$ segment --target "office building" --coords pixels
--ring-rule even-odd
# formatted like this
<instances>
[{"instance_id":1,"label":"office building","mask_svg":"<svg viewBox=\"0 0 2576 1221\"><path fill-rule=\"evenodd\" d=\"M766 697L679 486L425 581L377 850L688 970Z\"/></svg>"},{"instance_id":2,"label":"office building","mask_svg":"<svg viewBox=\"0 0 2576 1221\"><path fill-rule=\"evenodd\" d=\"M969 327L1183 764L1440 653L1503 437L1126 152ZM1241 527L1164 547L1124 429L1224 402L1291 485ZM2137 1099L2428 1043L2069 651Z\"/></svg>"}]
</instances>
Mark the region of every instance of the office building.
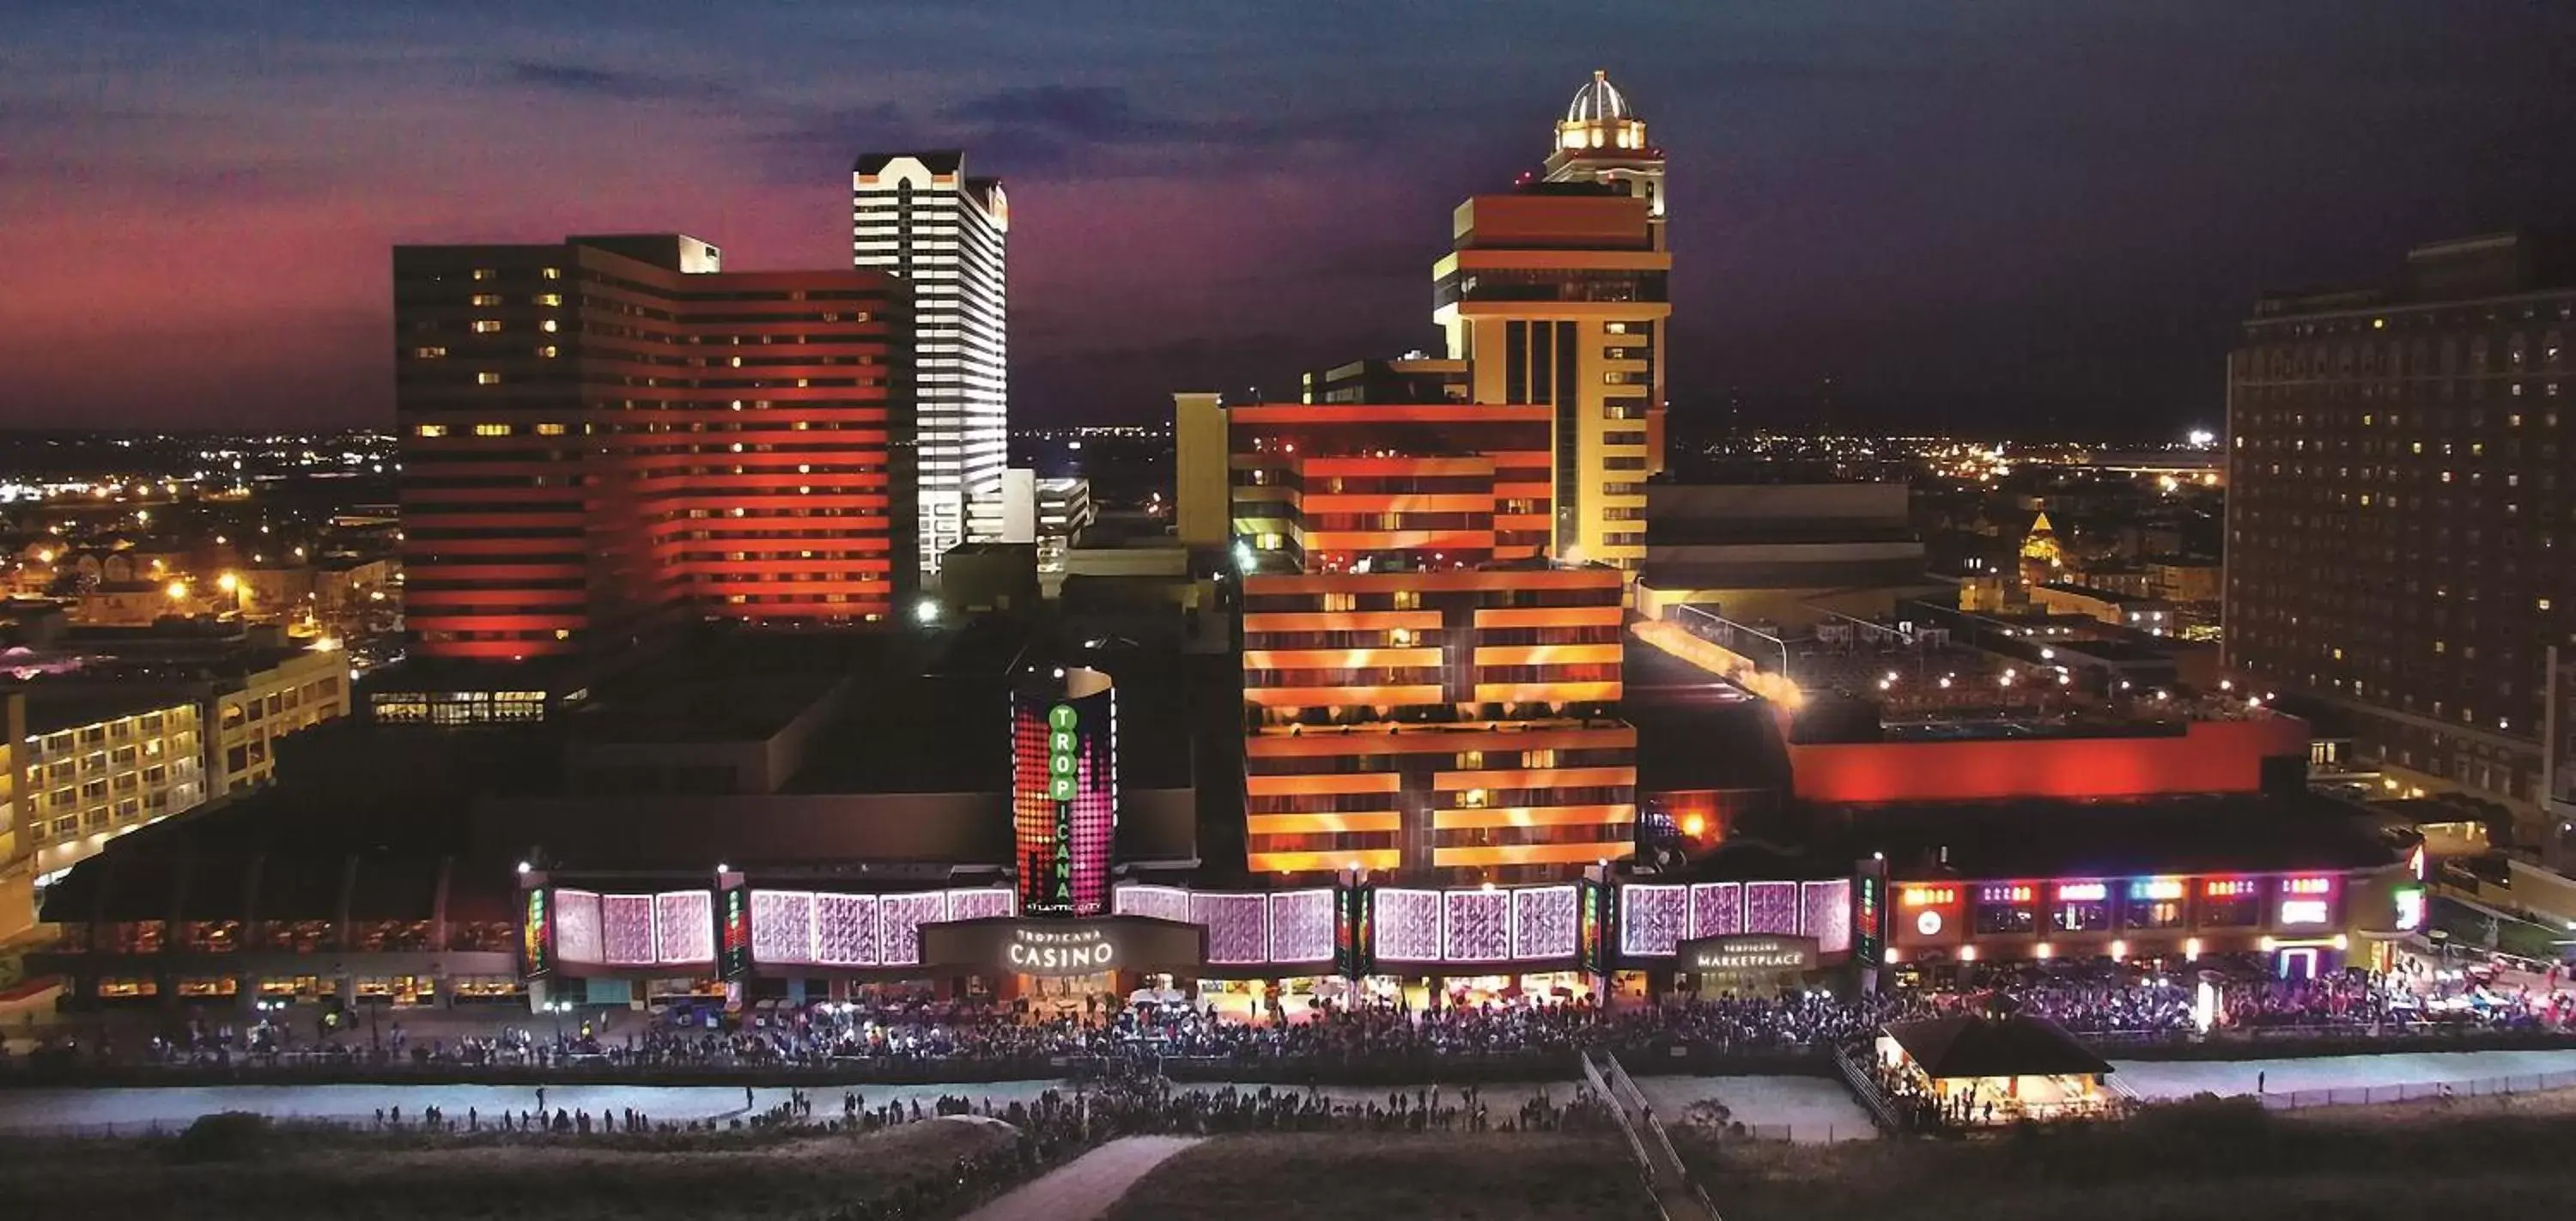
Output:
<instances>
[{"instance_id":1,"label":"office building","mask_svg":"<svg viewBox=\"0 0 2576 1221\"><path fill-rule=\"evenodd\" d=\"M2410 784L2467 789L2536 819L2542 800L2548 648L2576 644L2576 531L2570 457L2569 337L2576 334L2576 261L2567 245L2511 234L2436 243L2410 252L2404 277L2386 288L2262 299L2230 361L2224 616L2227 665L2263 688L2313 701L2349 722L2360 752Z\"/></svg>"},{"instance_id":2,"label":"office building","mask_svg":"<svg viewBox=\"0 0 2576 1221\"><path fill-rule=\"evenodd\" d=\"M724 272L717 247L678 234L573 238L555 244L399 247L393 253L405 604L414 657L499 662L614 652L689 617L797 624L863 622L887 617L917 570L912 515L911 321L905 285L878 271Z\"/></svg>"},{"instance_id":3,"label":"office building","mask_svg":"<svg viewBox=\"0 0 2576 1221\"><path fill-rule=\"evenodd\" d=\"M922 574L935 575L941 554L963 541L1013 541L1003 531L1002 479L1007 460L1007 347L1005 245L1010 220L1007 198L999 179L967 176L962 152L872 153L857 158L852 175L853 264L886 271L911 285L914 309L918 458L919 563Z\"/></svg>"},{"instance_id":4,"label":"office building","mask_svg":"<svg viewBox=\"0 0 2576 1221\"><path fill-rule=\"evenodd\" d=\"M1554 556L1634 570L1645 560L1645 480L1661 469L1670 266L1662 221L1662 155L1646 143L1644 123L1606 77L1598 74L1578 94L1558 128L1544 180L1525 181L1512 192L1472 196L1453 215L1453 251L1433 265L1435 320L1444 330L1448 359L1468 362L1468 396L1479 404L1548 406L1554 419Z\"/></svg>"}]
</instances>

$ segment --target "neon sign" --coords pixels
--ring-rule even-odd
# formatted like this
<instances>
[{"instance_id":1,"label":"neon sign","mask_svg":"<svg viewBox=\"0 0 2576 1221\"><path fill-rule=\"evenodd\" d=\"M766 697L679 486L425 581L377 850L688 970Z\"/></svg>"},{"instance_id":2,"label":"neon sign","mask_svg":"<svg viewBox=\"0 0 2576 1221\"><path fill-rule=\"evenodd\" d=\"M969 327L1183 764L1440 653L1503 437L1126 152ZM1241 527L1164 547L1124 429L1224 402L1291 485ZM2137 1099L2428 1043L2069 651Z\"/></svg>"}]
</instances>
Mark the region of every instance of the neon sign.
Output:
<instances>
[{"instance_id":1,"label":"neon sign","mask_svg":"<svg viewBox=\"0 0 2576 1221\"><path fill-rule=\"evenodd\" d=\"M1955 888L1944 886L1937 887L1909 886L1901 889L1900 896L1902 904L1909 907L1944 906L1957 902L1958 895Z\"/></svg>"},{"instance_id":2,"label":"neon sign","mask_svg":"<svg viewBox=\"0 0 2576 1221\"><path fill-rule=\"evenodd\" d=\"M2257 882L2247 879L2214 880L2207 883L2204 888L2204 895L2213 898L2230 898L2251 896L2257 894L2260 888Z\"/></svg>"},{"instance_id":3,"label":"neon sign","mask_svg":"<svg viewBox=\"0 0 2576 1221\"><path fill-rule=\"evenodd\" d=\"M2000 884L1981 887L1979 891L1979 902L1987 904L2010 904L2021 905L2031 903L2035 897L2035 888L2026 884Z\"/></svg>"},{"instance_id":4,"label":"neon sign","mask_svg":"<svg viewBox=\"0 0 2576 1221\"><path fill-rule=\"evenodd\" d=\"M2393 893L2395 912L2395 927L2401 931L2414 931L2423 927L2426 913L2426 892L2422 886L2409 886L2396 889Z\"/></svg>"},{"instance_id":5,"label":"neon sign","mask_svg":"<svg viewBox=\"0 0 2576 1221\"><path fill-rule=\"evenodd\" d=\"M1915 920L1915 928L1918 935L1925 937L1937 936L1941 933L1944 923L1939 910L1927 908L1918 913Z\"/></svg>"},{"instance_id":6,"label":"neon sign","mask_svg":"<svg viewBox=\"0 0 2576 1221\"><path fill-rule=\"evenodd\" d=\"M2321 925L2329 922L2329 904L2320 899L2293 899L2280 903L2280 923L2286 926L2309 925Z\"/></svg>"},{"instance_id":7,"label":"neon sign","mask_svg":"<svg viewBox=\"0 0 2576 1221\"><path fill-rule=\"evenodd\" d=\"M2291 895L2325 895L2331 893L2333 879L2322 877L2291 878L2283 883L2283 893Z\"/></svg>"},{"instance_id":8,"label":"neon sign","mask_svg":"<svg viewBox=\"0 0 2576 1221\"><path fill-rule=\"evenodd\" d=\"M2096 882L2060 884L2057 889L2057 897L2060 902L2076 902L2101 901L2107 898L2108 890L2106 883Z\"/></svg>"},{"instance_id":9,"label":"neon sign","mask_svg":"<svg viewBox=\"0 0 2576 1221\"><path fill-rule=\"evenodd\" d=\"M1007 959L1012 967L1030 974L1088 974L1111 968L1116 958L1116 944L1100 929L1061 932L1041 931L1022 928L1013 930L1013 938L1007 948Z\"/></svg>"},{"instance_id":10,"label":"neon sign","mask_svg":"<svg viewBox=\"0 0 2576 1221\"><path fill-rule=\"evenodd\" d=\"M1106 914L1110 896L1109 868L1116 824L1115 703L1107 675L1075 669L1059 684L1043 684L1015 692L1013 817L1020 909L1032 915L1091 916Z\"/></svg>"},{"instance_id":11,"label":"neon sign","mask_svg":"<svg viewBox=\"0 0 2576 1221\"><path fill-rule=\"evenodd\" d=\"M536 979L550 974L554 963L554 927L550 911L549 892L542 887L532 887L525 892L525 914L523 919L521 966L523 978Z\"/></svg>"},{"instance_id":12,"label":"neon sign","mask_svg":"<svg viewBox=\"0 0 2576 1221\"><path fill-rule=\"evenodd\" d=\"M2185 885L2180 879L2171 878L2135 879L2128 884L2128 895L2131 900L2149 901L2182 899L2185 894Z\"/></svg>"}]
</instances>

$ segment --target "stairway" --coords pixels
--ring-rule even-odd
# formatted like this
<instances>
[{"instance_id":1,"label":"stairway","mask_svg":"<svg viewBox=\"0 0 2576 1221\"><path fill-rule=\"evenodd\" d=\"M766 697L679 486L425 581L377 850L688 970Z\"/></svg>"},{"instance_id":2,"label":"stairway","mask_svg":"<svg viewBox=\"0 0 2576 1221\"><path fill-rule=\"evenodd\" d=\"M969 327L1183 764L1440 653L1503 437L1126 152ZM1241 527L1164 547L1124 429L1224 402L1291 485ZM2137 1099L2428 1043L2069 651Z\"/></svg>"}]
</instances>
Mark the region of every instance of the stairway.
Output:
<instances>
[{"instance_id":1,"label":"stairway","mask_svg":"<svg viewBox=\"0 0 2576 1221\"><path fill-rule=\"evenodd\" d=\"M1704 1190L1676 1153L1665 1129L1625 1069L1610 1052L1588 1050L1582 1053L1582 1068L1587 1084L1611 1103L1635 1160L1666 1221L1721 1221Z\"/></svg>"}]
</instances>

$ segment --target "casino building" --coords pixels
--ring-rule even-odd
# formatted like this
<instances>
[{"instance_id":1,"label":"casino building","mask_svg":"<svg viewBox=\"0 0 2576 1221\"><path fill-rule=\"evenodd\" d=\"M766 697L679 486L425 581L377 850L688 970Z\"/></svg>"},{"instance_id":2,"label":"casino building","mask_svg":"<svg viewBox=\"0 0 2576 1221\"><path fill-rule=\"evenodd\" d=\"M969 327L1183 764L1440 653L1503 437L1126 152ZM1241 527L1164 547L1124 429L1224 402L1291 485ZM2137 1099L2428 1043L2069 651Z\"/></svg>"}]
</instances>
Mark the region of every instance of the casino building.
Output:
<instances>
[{"instance_id":1,"label":"casino building","mask_svg":"<svg viewBox=\"0 0 2576 1221\"><path fill-rule=\"evenodd\" d=\"M884 590L918 572L900 489L864 455L900 431L898 318L904 295L878 272L736 285L612 240L408 253L397 261L405 318L474 320L488 282L502 337L549 318L547 267L585 293L580 332L703 363L677 318L714 337L809 308L823 382L734 413L702 399L725 366L685 363L641 405L604 407L551 357L465 337L405 362L406 510L422 644L461 659L572 652L658 606L717 608L620 668L476 707L370 698L365 722L312 729L282 744L277 785L127 835L46 892L59 943L31 964L67 978L66 1005L779 1005L896 991L1051 1007L1149 986L1247 1008L1274 997L1658 995L1884 983L2043 960L2211 962L2294 976L2373 962L2423 923L2425 895L2406 848L2359 807L2309 792L2307 726L2257 703L2086 686L2048 648L1935 643L1933 607L1771 669L1628 587L1643 552L1643 481L1660 466L1665 322L1662 161L1624 95L1597 75L1560 122L1543 177L1461 208L1436 291L1452 359L1399 376L1330 379L1310 403L1225 405L1213 394L1177 398L1179 532L1239 629L1231 651L1183 650L1177 605L1074 631L1044 613L822 632L820 620L876 615ZM733 458L729 444L784 446L829 421L848 465L814 476L839 513L800 513L776 447ZM549 457L579 426L582 458L636 475L634 499L564 508ZM698 527L752 511L768 526L830 533L820 581L771 534L709 558ZM557 573L561 545L639 529L642 547ZM490 356L503 386L456 376Z\"/></svg>"}]
</instances>

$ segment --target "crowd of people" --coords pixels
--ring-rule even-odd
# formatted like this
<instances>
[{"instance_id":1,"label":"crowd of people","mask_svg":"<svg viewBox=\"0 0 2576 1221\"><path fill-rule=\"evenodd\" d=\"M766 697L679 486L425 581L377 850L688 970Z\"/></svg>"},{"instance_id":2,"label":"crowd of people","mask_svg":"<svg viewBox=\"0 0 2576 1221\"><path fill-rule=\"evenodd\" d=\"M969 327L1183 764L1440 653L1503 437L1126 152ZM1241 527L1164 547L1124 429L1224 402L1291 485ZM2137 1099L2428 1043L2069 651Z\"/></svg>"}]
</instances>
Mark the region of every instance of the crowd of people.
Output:
<instances>
[{"instance_id":1,"label":"crowd of people","mask_svg":"<svg viewBox=\"0 0 2576 1221\"><path fill-rule=\"evenodd\" d=\"M956 1061L1054 1076L1070 1065L1119 1060L1192 1060L1212 1064L1408 1064L1434 1058L1543 1055L1590 1047L1655 1051L1677 1047L1725 1054L1794 1051L1863 1037L1885 1023L1989 1008L2003 1002L2087 1036L2177 1036L2202 1029L2200 980L2218 979L2206 1022L2219 1034L2289 1030L2359 1034L2419 1028L2428 1021L2503 1029L2576 1025L2576 995L2548 989L2479 989L2473 1003L2428 1003L2414 980L2355 971L2290 981L2254 973L2165 975L2101 964L2046 972L2020 969L1857 996L1794 990L1770 996L1691 996L1606 1005L1595 998L1558 995L1412 1006L1399 999L1317 1004L1295 1015L1274 1008L1256 1020L1189 1003L1129 1004L1101 996L1078 1010L1049 1013L906 998L875 1004L829 1003L720 1016L706 1010L651 1016L603 1009L546 1030L515 1025L416 1039L400 1023L306 1034L282 1021L261 1020L241 1028L199 1017L146 1043L142 1057L153 1062L213 1064L346 1063L449 1067L798 1068L910 1065L927 1070ZM102 1041L78 1058L116 1063L133 1057Z\"/></svg>"}]
</instances>

